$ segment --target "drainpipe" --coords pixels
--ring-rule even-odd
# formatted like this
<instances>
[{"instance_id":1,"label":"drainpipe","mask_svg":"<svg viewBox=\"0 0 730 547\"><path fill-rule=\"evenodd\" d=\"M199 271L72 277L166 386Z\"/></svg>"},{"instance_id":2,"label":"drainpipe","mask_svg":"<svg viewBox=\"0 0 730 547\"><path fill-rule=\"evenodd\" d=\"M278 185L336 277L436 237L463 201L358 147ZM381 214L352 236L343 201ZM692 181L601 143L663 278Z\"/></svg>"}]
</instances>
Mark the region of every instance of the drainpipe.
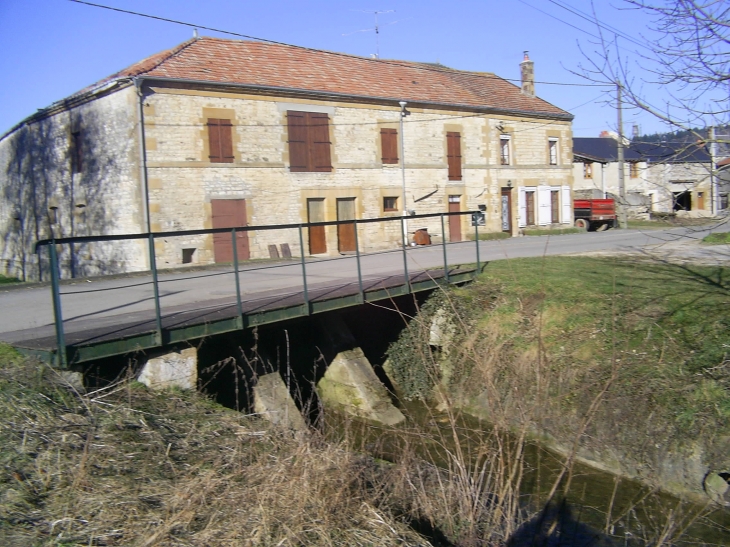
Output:
<instances>
[{"instance_id":1,"label":"drainpipe","mask_svg":"<svg viewBox=\"0 0 730 547\"><path fill-rule=\"evenodd\" d=\"M151 225L149 207L149 197L148 178L145 135L143 107L144 107L144 95L142 91L143 79L136 77L133 80L139 99L137 116L139 147L140 169L140 178L142 185L142 191L143 195L142 204L145 229L147 233L151 232Z\"/></svg>"}]
</instances>

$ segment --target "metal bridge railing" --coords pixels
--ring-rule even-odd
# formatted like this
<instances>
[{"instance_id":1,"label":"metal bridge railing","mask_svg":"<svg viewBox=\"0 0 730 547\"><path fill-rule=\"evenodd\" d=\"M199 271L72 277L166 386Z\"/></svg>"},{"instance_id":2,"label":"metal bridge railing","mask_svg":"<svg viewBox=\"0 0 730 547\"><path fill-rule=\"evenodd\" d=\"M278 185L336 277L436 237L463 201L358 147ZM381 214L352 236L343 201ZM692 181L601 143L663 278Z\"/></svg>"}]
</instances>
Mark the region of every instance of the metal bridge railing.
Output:
<instances>
[{"instance_id":1,"label":"metal bridge railing","mask_svg":"<svg viewBox=\"0 0 730 547\"><path fill-rule=\"evenodd\" d=\"M311 314L310 285L312 274L308 272L308 265L344 259L340 256L323 258L310 255L308 260L305 243L305 230L321 226L354 225L355 257L359 302L365 303L363 262L383 254L401 253L404 283L411 293L411 273L409 269L409 256L416 252L414 245L406 239L406 231L402 230L400 250L391 248L377 251L363 252L361 231L363 226L374 223L407 223L411 225L415 221L432 219L431 225L439 221L441 233L432 236L441 238L442 260L445 281L449 283L449 247L458 244L462 250L461 255L453 265L476 262L476 271L480 271L479 230L479 219L484 217L478 212L468 211L407 216L279 225L252 226L116 235L86 236L47 239L36 242L36 254L47 248L49 258L54 320L57 347L56 364L61 367L66 367L68 363L62 296L69 296L83 291L61 293L62 277L58 249L68 245L70 254L85 244L99 243L112 245L125 241L146 241L147 250L153 295L155 323L155 342L159 347L165 344L160 283L193 279L193 275L161 280L157 260L156 241L178 238L230 233L233 258L230 271L217 272L210 275L232 274L234 278L235 299L238 328L243 328L243 315L241 278L247 273L270 268L292 267L292 261L258 267L257 260L239 260L237 239L241 232L258 233L269 231L296 230L298 236L301 285L304 304L304 314ZM446 219L454 216L470 216L474 242L474 253L467 259L463 259L463 248L466 242L447 242ZM188 272L183 266L172 270L166 270L165 274ZM414 264L424 270L438 266L431 261L426 267ZM210 267L215 268L217 264L211 263ZM123 285L118 289L130 288Z\"/></svg>"}]
</instances>

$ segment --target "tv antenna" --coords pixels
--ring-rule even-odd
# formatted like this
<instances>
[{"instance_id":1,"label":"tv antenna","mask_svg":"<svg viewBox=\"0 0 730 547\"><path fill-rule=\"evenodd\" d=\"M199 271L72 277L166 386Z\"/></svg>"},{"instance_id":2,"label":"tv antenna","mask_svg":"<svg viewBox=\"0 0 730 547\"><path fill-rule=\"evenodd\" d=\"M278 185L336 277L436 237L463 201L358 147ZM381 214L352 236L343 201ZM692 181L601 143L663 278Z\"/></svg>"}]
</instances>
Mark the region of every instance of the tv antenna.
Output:
<instances>
[{"instance_id":1,"label":"tv antenna","mask_svg":"<svg viewBox=\"0 0 730 547\"><path fill-rule=\"evenodd\" d=\"M348 33L343 34L343 36L348 36L360 32L364 32L375 31L376 37L376 52L374 55L375 60L380 58L379 51L379 28L380 28L378 16L381 14L391 13L395 13L395 10L350 10L353 11L358 11L364 13L370 13L374 14L375 20L375 27L373 28L363 29ZM385 24L387 25L391 25L400 21L396 20Z\"/></svg>"}]
</instances>

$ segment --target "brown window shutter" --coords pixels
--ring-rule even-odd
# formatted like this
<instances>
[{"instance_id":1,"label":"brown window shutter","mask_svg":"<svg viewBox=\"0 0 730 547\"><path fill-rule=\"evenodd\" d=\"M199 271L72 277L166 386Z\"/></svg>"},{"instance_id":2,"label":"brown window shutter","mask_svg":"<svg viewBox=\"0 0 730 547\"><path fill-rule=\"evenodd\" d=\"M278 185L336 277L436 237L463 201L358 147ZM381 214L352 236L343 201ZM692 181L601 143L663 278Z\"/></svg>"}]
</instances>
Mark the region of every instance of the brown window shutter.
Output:
<instances>
[{"instance_id":1,"label":"brown window shutter","mask_svg":"<svg viewBox=\"0 0 730 547\"><path fill-rule=\"evenodd\" d=\"M221 162L228 163L232 163L234 160L232 141L232 122L228 119L219 119L219 137Z\"/></svg>"},{"instance_id":2,"label":"brown window shutter","mask_svg":"<svg viewBox=\"0 0 730 547\"><path fill-rule=\"evenodd\" d=\"M460 132L447 132L447 152L448 174L448 180L462 180L461 157L460 136Z\"/></svg>"},{"instance_id":3,"label":"brown window shutter","mask_svg":"<svg viewBox=\"0 0 730 547\"><path fill-rule=\"evenodd\" d=\"M222 162L220 131L220 120L218 119L209 118L207 121L209 148L209 162Z\"/></svg>"},{"instance_id":4,"label":"brown window shutter","mask_svg":"<svg viewBox=\"0 0 730 547\"><path fill-rule=\"evenodd\" d=\"M382 164L397 164L399 160L398 156L397 137L397 129L392 129L382 128L381 134Z\"/></svg>"},{"instance_id":5,"label":"brown window shutter","mask_svg":"<svg viewBox=\"0 0 730 547\"><path fill-rule=\"evenodd\" d=\"M309 147L311 155L310 171L321 172L331 172L332 168L331 164L328 115L321 113L308 113L308 125Z\"/></svg>"},{"instance_id":6,"label":"brown window shutter","mask_svg":"<svg viewBox=\"0 0 730 547\"><path fill-rule=\"evenodd\" d=\"M290 172L304 172L308 171L307 116L307 112L287 111L287 118L290 168Z\"/></svg>"}]
</instances>

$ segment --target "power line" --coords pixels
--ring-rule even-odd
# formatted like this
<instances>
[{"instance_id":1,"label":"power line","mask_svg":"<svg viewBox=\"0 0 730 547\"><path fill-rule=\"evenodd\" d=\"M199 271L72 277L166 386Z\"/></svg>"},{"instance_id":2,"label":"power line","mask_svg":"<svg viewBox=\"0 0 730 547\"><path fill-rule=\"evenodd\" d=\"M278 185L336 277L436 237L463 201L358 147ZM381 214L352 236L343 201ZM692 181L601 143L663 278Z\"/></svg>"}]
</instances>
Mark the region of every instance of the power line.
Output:
<instances>
[{"instance_id":1,"label":"power line","mask_svg":"<svg viewBox=\"0 0 730 547\"><path fill-rule=\"evenodd\" d=\"M646 49L652 50L651 46L637 40L620 30L605 23L599 21L590 15L578 9L555 0L547 0L551 3L599 27L625 39L626 40Z\"/></svg>"},{"instance_id":2,"label":"power line","mask_svg":"<svg viewBox=\"0 0 730 547\"><path fill-rule=\"evenodd\" d=\"M317 53L350 58L356 56L349 54L321 50L249 35L186 22L108 6L94 3L83 0L68 0L71 2L89 6L170 23L181 25L196 29L201 29L271 44L284 46ZM365 57L356 57L363 60L387 64L394 66L444 74L447 70L434 68L415 63L404 63L391 60L369 59ZM578 87L605 87L610 84L591 84L537 81L533 83L544 85L554 85ZM513 82L522 82L520 80L482 74L483 77Z\"/></svg>"}]
</instances>

